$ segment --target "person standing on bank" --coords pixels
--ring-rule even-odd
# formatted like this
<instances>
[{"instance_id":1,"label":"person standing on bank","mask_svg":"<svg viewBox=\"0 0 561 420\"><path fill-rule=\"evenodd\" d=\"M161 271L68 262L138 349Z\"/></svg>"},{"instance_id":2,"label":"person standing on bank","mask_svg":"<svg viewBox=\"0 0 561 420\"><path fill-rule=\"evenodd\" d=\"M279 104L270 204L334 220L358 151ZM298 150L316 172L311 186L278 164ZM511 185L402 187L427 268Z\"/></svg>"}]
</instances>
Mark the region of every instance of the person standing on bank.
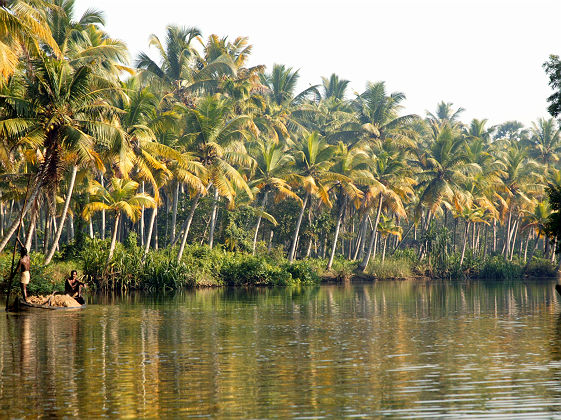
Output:
<instances>
[{"instance_id":1,"label":"person standing on bank","mask_svg":"<svg viewBox=\"0 0 561 420\"><path fill-rule=\"evenodd\" d=\"M21 274L20 275L20 285L24 301L27 302L27 292L26 288L29 283L30 279L30 258L28 254L27 248L25 246L21 246L20 255L20 259L16 271L20 270Z\"/></svg>"}]
</instances>

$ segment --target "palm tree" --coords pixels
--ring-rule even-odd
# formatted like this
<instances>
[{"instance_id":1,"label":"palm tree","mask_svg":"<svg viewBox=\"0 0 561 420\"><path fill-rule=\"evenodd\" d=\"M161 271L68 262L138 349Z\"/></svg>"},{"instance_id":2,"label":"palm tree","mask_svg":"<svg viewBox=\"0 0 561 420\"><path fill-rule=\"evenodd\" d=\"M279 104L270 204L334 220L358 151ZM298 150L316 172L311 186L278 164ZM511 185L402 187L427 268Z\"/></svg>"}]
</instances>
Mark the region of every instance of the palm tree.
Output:
<instances>
[{"instance_id":1,"label":"palm tree","mask_svg":"<svg viewBox=\"0 0 561 420\"><path fill-rule=\"evenodd\" d=\"M253 172L249 186L257 188L260 194L262 194L261 207L257 220L253 242L253 254L255 251L259 229L261 224L262 214L265 210L269 194L273 194L276 202L287 198L291 198L302 204L302 200L293 192L286 179L292 174L295 163L294 157L283 147L273 141L257 140L249 146L249 153L255 160Z\"/></svg>"},{"instance_id":2,"label":"palm tree","mask_svg":"<svg viewBox=\"0 0 561 420\"><path fill-rule=\"evenodd\" d=\"M359 186L371 185L375 183L374 178L368 167L369 161L368 154L358 146L351 148L340 142L335 157L336 163L331 169L332 173L342 175L334 184L332 187L339 199L339 209L333 241L332 248L327 266L327 270L331 270L336 250L339 233L347 205L349 201L358 208L364 195Z\"/></svg>"},{"instance_id":3,"label":"palm tree","mask_svg":"<svg viewBox=\"0 0 561 420\"><path fill-rule=\"evenodd\" d=\"M411 169L406 159L406 152L394 143L390 137L380 144L380 149L370 151L370 169L374 176L374 183L368 189L365 195L365 206L368 212L375 209L376 215L367 250L358 268L364 271L368 264L374 249L379 221L384 207L399 217L407 217L403 203L405 199L413 195L412 185L416 182L411 177ZM367 229L365 223L363 229Z\"/></svg>"},{"instance_id":4,"label":"palm tree","mask_svg":"<svg viewBox=\"0 0 561 420\"><path fill-rule=\"evenodd\" d=\"M334 147L326 144L323 138L321 138L317 132L313 132L307 137L295 144L294 151L298 173L291 176L292 181L304 189L305 195L302 206L295 228L288 256L289 262L293 262L295 257L299 234L304 212L312 196L316 196L324 203L331 206L328 194L328 189L326 183L333 180L348 179L345 177L328 171L333 164L333 157L336 151Z\"/></svg>"},{"instance_id":5,"label":"palm tree","mask_svg":"<svg viewBox=\"0 0 561 420\"><path fill-rule=\"evenodd\" d=\"M114 110L104 102L100 92L91 90L91 70L87 67L81 67L75 70L66 62L46 57L33 62L33 77L22 80L19 89L14 89L12 94L0 94L0 105L4 110L4 114L0 121L0 126L9 136L20 144L24 144L41 155L41 163L35 176L28 203L23 210L24 215L33 204L42 188L46 188L52 191L60 178L61 157L68 152L74 153L78 162L98 159L94 149L95 142L107 141L115 134L114 126L107 122L106 116L114 115ZM18 227L16 220L8 230L0 245L0 251L4 249L8 241Z\"/></svg>"},{"instance_id":6,"label":"palm tree","mask_svg":"<svg viewBox=\"0 0 561 420\"><path fill-rule=\"evenodd\" d=\"M531 134L532 134L529 140L530 146L530 150L529 155L542 164L545 165L547 170L555 163L559 161L561 150L561 127L557 126L556 121L552 118L547 120L540 118L536 123L532 123Z\"/></svg>"},{"instance_id":7,"label":"palm tree","mask_svg":"<svg viewBox=\"0 0 561 420\"><path fill-rule=\"evenodd\" d=\"M0 3L0 87L4 86L15 71L20 57L25 49L33 58L42 54L41 48L43 43L51 49L56 57L61 57L61 52L49 29L46 16L47 8L45 3L36 1L8 0Z\"/></svg>"},{"instance_id":8,"label":"palm tree","mask_svg":"<svg viewBox=\"0 0 561 420\"><path fill-rule=\"evenodd\" d=\"M205 191L195 191L190 213L184 224L182 242L178 254L178 260L181 259L194 212L201 194L204 194L211 186L215 189L214 204L211 216L211 224L209 238L209 244L212 248L218 201L219 196L225 197L229 202L233 202L236 194L233 185L241 189L245 189L249 197L253 196L245 180L232 164L251 164L241 140L246 138L245 126L250 118L244 115L232 117L232 103L218 95L204 97L198 104L197 109L183 108L186 127L184 139L187 148L204 169L201 178L205 186Z\"/></svg>"},{"instance_id":9,"label":"palm tree","mask_svg":"<svg viewBox=\"0 0 561 420\"><path fill-rule=\"evenodd\" d=\"M136 221L139 218L142 206L150 208L157 206L155 200L145 193L137 193L139 185L137 182L125 179L113 178L110 181L110 189L107 189L96 181L92 181L90 192L92 196L92 201L85 205L82 215L88 221L94 213L101 210L112 211L115 213L115 218L111 244L108 257L108 263L112 259L116 243L117 231L122 212L132 221Z\"/></svg>"}]
</instances>

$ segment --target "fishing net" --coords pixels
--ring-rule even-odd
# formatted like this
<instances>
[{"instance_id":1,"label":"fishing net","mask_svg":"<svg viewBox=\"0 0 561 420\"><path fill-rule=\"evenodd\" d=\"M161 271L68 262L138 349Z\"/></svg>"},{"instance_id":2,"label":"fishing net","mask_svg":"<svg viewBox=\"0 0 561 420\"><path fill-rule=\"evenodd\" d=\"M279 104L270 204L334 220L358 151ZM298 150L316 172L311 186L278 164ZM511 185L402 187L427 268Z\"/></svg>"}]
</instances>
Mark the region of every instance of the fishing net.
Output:
<instances>
[{"instance_id":1,"label":"fishing net","mask_svg":"<svg viewBox=\"0 0 561 420\"><path fill-rule=\"evenodd\" d=\"M47 305L59 307L77 307L82 306L75 299L67 295L60 295L44 296L38 295L40 296L31 296L27 299L29 303L43 305Z\"/></svg>"}]
</instances>

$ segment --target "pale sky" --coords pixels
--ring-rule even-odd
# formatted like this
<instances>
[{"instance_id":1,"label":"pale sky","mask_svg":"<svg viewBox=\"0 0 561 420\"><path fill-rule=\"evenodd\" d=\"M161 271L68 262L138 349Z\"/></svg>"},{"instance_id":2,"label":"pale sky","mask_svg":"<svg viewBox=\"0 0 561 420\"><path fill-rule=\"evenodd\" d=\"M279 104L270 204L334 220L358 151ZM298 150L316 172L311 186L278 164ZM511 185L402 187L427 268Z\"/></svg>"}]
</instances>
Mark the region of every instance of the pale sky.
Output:
<instances>
[{"instance_id":1,"label":"pale sky","mask_svg":"<svg viewBox=\"0 0 561 420\"><path fill-rule=\"evenodd\" d=\"M425 116L425 110L433 111L440 100L451 102L466 109L461 119L466 122L474 118L487 118L493 124L515 119L528 125L539 117L548 117L546 99L551 93L542 65L551 54L561 55L561 0L289 0L282 1L260 0L218 0L210 1L170 0L148 1L106 0L76 0L77 19L88 6L105 12L106 28L112 37L125 41L134 59L139 51L148 51L148 36L153 33L163 38L167 24L199 27L205 37L213 33L233 39L238 36L247 36L254 47L250 65L263 64L271 69L273 62L300 69L300 88L321 83L321 76L328 77L332 72L351 82L351 92L363 90L367 81L385 81L388 91L400 91L406 94L405 112Z\"/></svg>"}]
</instances>

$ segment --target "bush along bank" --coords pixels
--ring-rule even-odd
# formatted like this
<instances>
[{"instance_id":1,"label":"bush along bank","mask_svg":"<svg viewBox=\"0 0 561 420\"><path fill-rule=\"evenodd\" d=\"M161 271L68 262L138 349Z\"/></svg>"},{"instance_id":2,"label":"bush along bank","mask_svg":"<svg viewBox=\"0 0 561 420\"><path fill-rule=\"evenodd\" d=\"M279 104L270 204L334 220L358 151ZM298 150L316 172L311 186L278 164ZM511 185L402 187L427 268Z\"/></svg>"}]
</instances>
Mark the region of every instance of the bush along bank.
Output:
<instances>
[{"instance_id":1,"label":"bush along bank","mask_svg":"<svg viewBox=\"0 0 561 420\"><path fill-rule=\"evenodd\" d=\"M442 279L463 279L467 278L476 279L503 280L511 280L523 277L557 277L557 271L550 259L543 258L539 253L527 264L523 259L515 257L511 260L507 260L501 255L491 255L484 257L468 252L462 264L460 264L460 254L452 253L443 258L436 256L420 261L415 252L410 249L399 251L383 260L378 257L371 260L366 270L367 274L379 279L423 277Z\"/></svg>"},{"instance_id":2,"label":"bush along bank","mask_svg":"<svg viewBox=\"0 0 561 420\"><path fill-rule=\"evenodd\" d=\"M118 243L112 259L108 264L110 240L87 239L79 251L74 247L63 247L51 264L44 266L44 256L39 253L31 253L31 281L28 289L31 294L45 294L64 290L64 279L74 268L83 275L92 290L110 290L129 289L149 291L172 290L191 287L235 286L270 286L313 285L326 281L401 279L423 277L455 280L469 278L508 280L524 277L551 277L556 275L556 271L550 260L537 255L527 267L523 260L515 258L509 262L501 255L478 257L468 253L460 267L459 255L451 254L445 259L432 258L420 261L413 250L400 250L382 260L379 256L372 259L364 273L357 273L357 263L341 258L335 259L332 270L326 272L327 259L306 259L289 263L281 250L251 254L247 252L231 252L220 246L211 249L207 246L191 245L186 247L181 262L176 260L177 250L173 248L149 251L145 256L142 248L138 246L136 237L133 232L124 244ZM0 255L0 269L6 278L10 270L12 254L5 253ZM17 278L12 283L17 286Z\"/></svg>"}]
</instances>

